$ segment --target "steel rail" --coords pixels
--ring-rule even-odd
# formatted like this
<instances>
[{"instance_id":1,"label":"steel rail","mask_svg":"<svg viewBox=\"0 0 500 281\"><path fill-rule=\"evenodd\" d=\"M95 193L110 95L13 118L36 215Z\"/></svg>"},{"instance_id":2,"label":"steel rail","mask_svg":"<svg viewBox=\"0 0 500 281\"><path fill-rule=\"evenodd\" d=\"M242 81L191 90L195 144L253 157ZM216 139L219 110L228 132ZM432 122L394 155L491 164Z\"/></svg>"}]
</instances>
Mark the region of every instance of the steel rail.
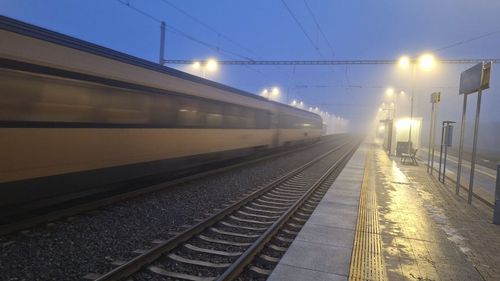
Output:
<instances>
[{"instance_id":1,"label":"steel rail","mask_svg":"<svg viewBox=\"0 0 500 281\"><path fill-rule=\"evenodd\" d=\"M216 279L218 281L224 281L233 280L239 276L244 269L273 237L296 212L303 204L339 167L343 162L352 152L352 147L348 147L347 151L309 188L303 195L264 232L235 262L234 261L231 265L223 274Z\"/></svg>"},{"instance_id":2,"label":"steel rail","mask_svg":"<svg viewBox=\"0 0 500 281\"><path fill-rule=\"evenodd\" d=\"M308 168L328 156L342 149L352 142L347 141L338 147L334 148L286 174L274 180L270 183L256 190L246 197L225 208L207 219L199 222L176 236L152 248L95 279L95 281L109 281L120 280L129 276L141 269L144 266L154 261L164 254L173 250L179 246L205 230L210 226L215 224L230 214L244 206L268 191Z\"/></svg>"}]
</instances>

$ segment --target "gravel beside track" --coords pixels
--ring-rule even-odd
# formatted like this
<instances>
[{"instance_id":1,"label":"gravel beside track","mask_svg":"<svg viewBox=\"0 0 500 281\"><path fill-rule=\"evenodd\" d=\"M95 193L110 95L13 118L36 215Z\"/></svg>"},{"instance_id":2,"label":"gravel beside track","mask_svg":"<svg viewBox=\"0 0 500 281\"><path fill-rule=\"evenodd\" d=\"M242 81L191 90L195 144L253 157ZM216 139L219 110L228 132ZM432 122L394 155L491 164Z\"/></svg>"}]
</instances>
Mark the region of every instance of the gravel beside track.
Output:
<instances>
[{"instance_id":1,"label":"gravel beside track","mask_svg":"<svg viewBox=\"0 0 500 281\"><path fill-rule=\"evenodd\" d=\"M278 176L291 170L313 159L328 150L341 144L347 136L338 136L325 143L316 145L308 149L280 157L194 181L125 201L94 211L74 217L0 238L0 280L78 280L88 273L103 273L113 268L112 262L127 260L134 256L133 250L151 248L153 239L169 239L169 232L175 232L184 229L182 226L195 224L195 219L205 218L215 209L220 207Z\"/></svg>"}]
</instances>

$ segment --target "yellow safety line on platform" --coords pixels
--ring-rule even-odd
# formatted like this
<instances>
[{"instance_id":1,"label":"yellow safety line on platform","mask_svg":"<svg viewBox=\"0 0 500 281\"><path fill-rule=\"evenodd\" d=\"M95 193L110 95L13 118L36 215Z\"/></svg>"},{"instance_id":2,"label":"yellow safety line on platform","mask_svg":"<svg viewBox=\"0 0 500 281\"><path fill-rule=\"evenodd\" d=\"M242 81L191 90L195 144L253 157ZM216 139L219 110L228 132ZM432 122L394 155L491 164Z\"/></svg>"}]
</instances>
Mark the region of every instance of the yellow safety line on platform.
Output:
<instances>
[{"instance_id":1,"label":"yellow safety line on platform","mask_svg":"<svg viewBox=\"0 0 500 281\"><path fill-rule=\"evenodd\" d=\"M380 233L375 186L375 179L372 173L372 148L370 148L366 157L363 181L361 189L356 229L350 268L349 280L368 280L372 281L379 280L387 280L387 276L382 251L382 243Z\"/></svg>"}]
</instances>

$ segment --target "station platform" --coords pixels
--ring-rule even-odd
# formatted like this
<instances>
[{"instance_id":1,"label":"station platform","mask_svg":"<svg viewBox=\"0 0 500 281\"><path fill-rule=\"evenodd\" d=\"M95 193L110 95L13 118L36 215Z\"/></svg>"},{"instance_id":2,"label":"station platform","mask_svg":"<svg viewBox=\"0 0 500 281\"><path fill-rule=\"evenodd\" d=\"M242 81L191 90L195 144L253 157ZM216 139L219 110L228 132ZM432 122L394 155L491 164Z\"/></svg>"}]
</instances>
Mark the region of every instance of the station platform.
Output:
<instances>
[{"instance_id":1,"label":"station platform","mask_svg":"<svg viewBox=\"0 0 500 281\"><path fill-rule=\"evenodd\" d=\"M483 280L500 280L500 226L492 224L492 209L478 201L468 206L465 195L456 196L453 183L440 184L435 177L427 174L425 165L412 166L399 164L399 158L390 159L381 148L374 144L365 143L358 149L302 229L268 280Z\"/></svg>"}]
</instances>

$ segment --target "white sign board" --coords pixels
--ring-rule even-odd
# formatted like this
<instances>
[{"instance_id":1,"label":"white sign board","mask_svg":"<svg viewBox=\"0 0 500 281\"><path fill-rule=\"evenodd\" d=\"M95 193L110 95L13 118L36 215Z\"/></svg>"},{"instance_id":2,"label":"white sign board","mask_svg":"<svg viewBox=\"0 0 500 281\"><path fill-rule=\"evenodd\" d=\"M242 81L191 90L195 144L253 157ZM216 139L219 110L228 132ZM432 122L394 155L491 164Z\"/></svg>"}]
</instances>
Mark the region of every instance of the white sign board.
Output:
<instances>
[{"instance_id":1,"label":"white sign board","mask_svg":"<svg viewBox=\"0 0 500 281\"><path fill-rule=\"evenodd\" d=\"M459 94L468 94L489 88L489 84L491 67L491 62L485 63L483 62L476 65L461 73L460 79L460 83Z\"/></svg>"},{"instance_id":2,"label":"white sign board","mask_svg":"<svg viewBox=\"0 0 500 281\"><path fill-rule=\"evenodd\" d=\"M436 103L440 102L440 100L441 96L440 98L441 93L439 92L435 92L431 94L431 97L430 102L432 103Z\"/></svg>"}]
</instances>

